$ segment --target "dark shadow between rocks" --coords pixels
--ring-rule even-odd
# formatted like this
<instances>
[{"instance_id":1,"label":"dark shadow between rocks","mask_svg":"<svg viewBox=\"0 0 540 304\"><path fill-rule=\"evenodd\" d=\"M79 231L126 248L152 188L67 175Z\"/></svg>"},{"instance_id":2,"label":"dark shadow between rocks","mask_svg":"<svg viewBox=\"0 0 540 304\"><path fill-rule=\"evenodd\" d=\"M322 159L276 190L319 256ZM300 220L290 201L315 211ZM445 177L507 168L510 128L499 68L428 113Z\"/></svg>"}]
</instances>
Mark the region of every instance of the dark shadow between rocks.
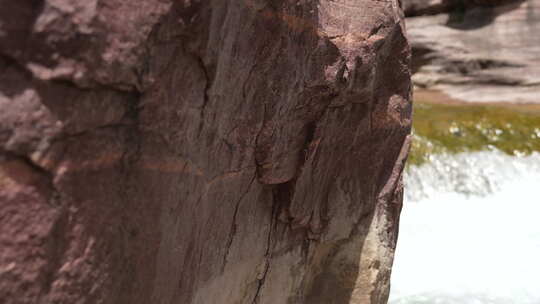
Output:
<instances>
[{"instance_id":1,"label":"dark shadow between rocks","mask_svg":"<svg viewBox=\"0 0 540 304\"><path fill-rule=\"evenodd\" d=\"M510 3L506 3L510 1L505 1L488 5L478 5L462 3L455 6L449 13L449 17L446 25L451 28L465 31L478 29L486 26L494 22L495 18L510 11L518 8L525 0L517 0ZM505 5L503 6L495 6L497 5Z\"/></svg>"}]
</instances>

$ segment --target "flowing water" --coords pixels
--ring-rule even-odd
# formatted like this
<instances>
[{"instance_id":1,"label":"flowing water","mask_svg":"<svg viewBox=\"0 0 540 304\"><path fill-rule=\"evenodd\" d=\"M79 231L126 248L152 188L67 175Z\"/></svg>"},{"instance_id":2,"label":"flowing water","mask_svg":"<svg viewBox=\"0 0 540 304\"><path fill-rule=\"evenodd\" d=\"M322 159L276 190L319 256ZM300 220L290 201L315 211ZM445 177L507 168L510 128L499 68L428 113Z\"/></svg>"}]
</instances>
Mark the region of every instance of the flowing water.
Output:
<instances>
[{"instance_id":1,"label":"flowing water","mask_svg":"<svg viewBox=\"0 0 540 304\"><path fill-rule=\"evenodd\" d=\"M390 304L540 304L540 153L530 150L525 153L506 153L490 144L479 144L477 149L455 149L449 154L448 145L422 152L422 157L418 157L418 144L412 156L423 160L408 166L405 176L406 192L392 277ZM464 124L455 119L448 119L449 135ZM441 145L441 141L436 141L417 128L418 139ZM529 125L532 144L537 145L540 138L534 136L536 127ZM502 129L496 133L512 133ZM486 117L476 117L480 121ZM433 132L433 124L428 131Z\"/></svg>"}]
</instances>

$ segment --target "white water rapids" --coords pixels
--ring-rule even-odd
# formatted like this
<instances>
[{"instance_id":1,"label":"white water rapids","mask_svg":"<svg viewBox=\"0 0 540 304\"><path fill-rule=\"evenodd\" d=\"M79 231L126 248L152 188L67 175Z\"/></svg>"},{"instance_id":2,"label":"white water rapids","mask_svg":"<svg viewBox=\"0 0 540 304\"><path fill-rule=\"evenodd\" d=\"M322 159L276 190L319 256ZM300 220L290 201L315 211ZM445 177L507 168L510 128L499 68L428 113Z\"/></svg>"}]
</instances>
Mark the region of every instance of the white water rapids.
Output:
<instances>
[{"instance_id":1,"label":"white water rapids","mask_svg":"<svg viewBox=\"0 0 540 304\"><path fill-rule=\"evenodd\" d=\"M405 176L406 192L392 277L390 304L540 304L540 154L518 157L510 156L498 151L479 152L432 156L430 162L417 167L410 167Z\"/></svg>"}]
</instances>

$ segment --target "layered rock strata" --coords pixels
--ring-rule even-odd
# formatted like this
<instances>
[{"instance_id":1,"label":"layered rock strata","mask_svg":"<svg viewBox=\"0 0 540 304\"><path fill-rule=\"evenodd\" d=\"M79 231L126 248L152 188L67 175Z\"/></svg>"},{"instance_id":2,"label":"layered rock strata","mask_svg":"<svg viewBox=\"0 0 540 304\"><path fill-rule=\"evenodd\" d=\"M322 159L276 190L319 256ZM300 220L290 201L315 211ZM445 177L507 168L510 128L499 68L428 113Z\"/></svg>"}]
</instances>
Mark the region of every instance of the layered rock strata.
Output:
<instances>
[{"instance_id":1,"label":"layered rock strata","mask_svg":"<svg viewBox=\"0 0 540 304\"><path fill-rule=\"evenodd\" d=\"M193 1L137 0L76 1L60 0L23 1L0 0L0 261L0 300L8 303L386 303L402 195L401 174L409 146L410 114L409 50L398 1L338 0L300 1L278 0Z\"/></svg>"},{"instance_id":2,"label":"layered rock strata","mask_svg":"<svg viewBox=\"0 0 540 304\"><path fill-rule=\"evenodd\" d=\"M540 0L516 1L489 1L477 1L448 8L431 15L407 18L407 25L413 51L414 82L418 87L441 90L454 98L466 101L493 102L505 101L512 102L538 103L540 91L540 16ZM415 15L418 11L409 13ZM424 11L429 7L423 7Z\"/></svg>"}]
</instances>

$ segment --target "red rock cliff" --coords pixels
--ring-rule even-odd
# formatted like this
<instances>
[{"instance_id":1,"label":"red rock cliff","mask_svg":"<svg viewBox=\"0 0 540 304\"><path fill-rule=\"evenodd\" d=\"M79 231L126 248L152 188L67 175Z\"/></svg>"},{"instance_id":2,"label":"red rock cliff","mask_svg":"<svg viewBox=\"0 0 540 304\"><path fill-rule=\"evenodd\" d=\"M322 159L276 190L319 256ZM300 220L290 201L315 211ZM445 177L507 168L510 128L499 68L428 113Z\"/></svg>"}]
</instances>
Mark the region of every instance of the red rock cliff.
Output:
<instances>
[{"instance_id":1,"label":"red rock cliff","mask_svg":"<svg viewBox=\"0 0 540 304\"><path fill-rule=\"evenodd\" d=\"M0 1L0 293L2 303L386 303L402 195L401 173L408 149L411 107L410 102L409 51L398 1L338 0L236 0L226 1L106 0L72 1L68 0Z\"/></svg>"}]
</instances>

